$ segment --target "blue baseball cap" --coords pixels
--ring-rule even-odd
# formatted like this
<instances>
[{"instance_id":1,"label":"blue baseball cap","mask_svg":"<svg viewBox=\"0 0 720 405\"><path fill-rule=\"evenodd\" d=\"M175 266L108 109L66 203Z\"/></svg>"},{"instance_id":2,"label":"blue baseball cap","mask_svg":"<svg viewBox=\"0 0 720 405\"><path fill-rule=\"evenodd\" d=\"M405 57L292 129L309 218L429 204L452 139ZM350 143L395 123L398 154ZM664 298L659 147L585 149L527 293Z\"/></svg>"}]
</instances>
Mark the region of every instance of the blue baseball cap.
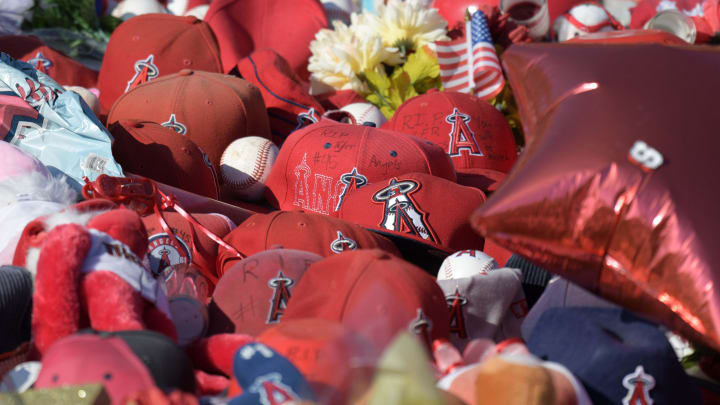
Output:
<instances>
[{"instance_id":1,"label":"blue baseball cap","mask_svg":"<svg viewBox=\"0 0 720 405\"><path fill-rule=\"evenodd\" d=\"M625 310L617 308L602 308L575 307L549 309L540 318L527 343L531 352L542 359L563 364L583 383L594 405L612 404L635 405L642 404L675 404L692 405L701 403L700 391L691 381L680 364L664 332L656 325L640 318Z\"/></svg>"}]
</instances>

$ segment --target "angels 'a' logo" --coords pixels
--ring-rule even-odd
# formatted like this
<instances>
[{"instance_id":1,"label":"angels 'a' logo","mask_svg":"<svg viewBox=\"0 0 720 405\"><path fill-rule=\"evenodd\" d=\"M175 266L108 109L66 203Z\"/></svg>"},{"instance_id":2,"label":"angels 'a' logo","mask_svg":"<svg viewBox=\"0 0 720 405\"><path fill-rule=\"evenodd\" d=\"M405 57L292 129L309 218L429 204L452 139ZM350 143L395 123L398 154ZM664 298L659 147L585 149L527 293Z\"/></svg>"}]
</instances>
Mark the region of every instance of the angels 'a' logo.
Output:
<instances>
[{"instance_id":1,"label":"angels 'a' logo","mask_svg":"<svg viewBox=\"0 0 720 405\"><path fill-rule=\"evenodd\" d=\"M185 125L177 121L176 115L175 114L171 114L169 119L165 122L161 123L161 125L167 128L171 129L177 133L184 135L187 133L187 129Z\"/></svg>"},{"instance_id":2,"label":"angels 'a' logo","mask_svg":"<svg viewBox=\"0 0 720 405\"><path fill-rule=\"evenodd\" d=\"M384 228L392 231L410 234L437 243L437 239L434 233L426 219L426 214L419 209L410 194L419 188L418 182L410 180L405 180L399 181L395 178L392 178L388 186L378 191L373 197L373 201L379 203L384 203L384 216L380 226Z\"/></svg>"},{"instance_id":3,"label":"angels 'a' logo","mask_svg":"<svg viewBox=\"0 0 720 405\"><path fill-rule=\"evenodd\" d=\"M479 147L475 138L475 135L469 127L468 124L471 120L469 115L461 113L457 108L454 108L453 112L446 117L445 121L452 125L450 133L450 141L448 149L448 154L451 156L461 156L461 150L466 150L470 156L483 156L483 154Z\"/></svg>"},{"instance_id":4,"label":"angels 'a' logo","mask_svg":"<svg viewBox=\"0 0 720 405\"><path fill-rule=\"evenodd\" d=\"M294 129L297 130L311 124L319 122L319 117L317 113L314 109L315 108L311 108L305 112L299 113L297 117L298 126Z\"/></svg>"},{"instance_id":5,"label":"angels 'a' logo","mask_svg":"<svg viewBox=\"0 0 720 405\"><path fill-rule=\"evenodd\" d=\"M466 328L464 315L462 307L467 304L467 297L461 296L457 288L453 295L449 295L445 297L450 313L450 333L454 333L458 335L459 338L466 339L468 336Z\"/></svg>"},{"instance_id":6,"label":"angels 'a' logo","mask_svg":"<svg viewBox=\"0 0 720 405\"><path fill-rule=\"evenodd\" d=\"M138 86L159 76L159 70L155 64L153 63L154 55L150 54L146 59L136 61L134 65L135 74L127 83L125 91L126 92Z\"/></svg>"},{"instance_id":7,"label":"angels 'a' logo","mask_svg":"<svg viewBox=\"0 0 720 405\"><path fill-rule=\"evenodd\" d=\"M411 321L407 329L412 333L422 338L429 344L431 340L432 321L426 317L421 308L417 308L417 314L415 318Z\"/></svg>"},{"instance_id":8,"label":"angels 'a' logo","mask_svg":"<svg viewBox=\"0 0 720 405\"><path fill-rule=\"evenodd\" d=\"M176 236L177 244L165 233L162 233L153 235L149 238L148 255L150 263L150 268L154 276L161 275L166 268L174 265L190 263L192 258L189 248L181 238ZM167 274L165 278L169 278L171 274Z\"/></svg>"},{"instance_id":9,"label":"angels 'a' logo","mask_svg":"<svg viewBox=\"0 0 720 405\"><path fill-rule=\"evenodd\" d=\"M339 211L342 203L348 191L354 186L354 188L358 189L364 186L368 183L367 177L361 174L359 174L355 166L350 173L346 173L342 174L340 178L340 182L344 185L343 191L339 194L337 204L334 211Z\"/></svg>"},{"instance_id":10,"label":"angels 'a' logo","mask_svg":"<svg viewBox=\"0 0 720 405\"><path fill-rule=\"evenodd\" d=\"M37 70L45 74L48 74L48 69L53 66L52 62L44 56L42 52L38 52L35 56L27 61L30 64Z\"/></svg>"},{"instance_id":11,"label":"angels 'a' logo","mask_svg":"<svg viewBox=\"0 0 720 405\"><path fill-rule=\"evenodd\" d=\"M624 387L628 390L627 395L623 398L622 403L624 405L652 405L654 402L650 396L649 391L655 387L655 379L650 375L645 373L642 366L638 365L634 372L625 376L622 381Z\"/></svg>"},{"instance_id":12,"label":"angels 'a' logo","mask_svg":"<svg viewBox=\"0 0 720 405\"><path fill-rule=\"evenodd\" d=\"M281 269L276 276L268 281L268 286L274 291L271 300L270 299L271 304L266 323L268 324L277 323L284 312L286 308L288 300L290 299L290 287L294 284L294 280L285 276Z\"/></svg>"},{"instance_id":13,"label":"angels 'a' logo","mask_svg":"<svg viewBox=\"0 0 720 405\"><path fill-rule=\"evenodd\" d=\"M355 250L357 247L357 243L353 240L344 236L341 231L337 231L337 238L331 243L330 248L334 253L339 254L346 250Z\"/></svg>"},{"instance_id":14,"label":"angels 'a' logo","mask_svg":"<svg viewBox=\"0 0 720 405\"><path fill-rule=\"evenodd\" d=\"M295 403L301 398L294 392L292 388L282 382L282 376L278 373L270 373L256 378L252 385L248 389L249 392L255 392L259 394L259 400L261 405L279 405Z\"/></svg>"}]
</instances>

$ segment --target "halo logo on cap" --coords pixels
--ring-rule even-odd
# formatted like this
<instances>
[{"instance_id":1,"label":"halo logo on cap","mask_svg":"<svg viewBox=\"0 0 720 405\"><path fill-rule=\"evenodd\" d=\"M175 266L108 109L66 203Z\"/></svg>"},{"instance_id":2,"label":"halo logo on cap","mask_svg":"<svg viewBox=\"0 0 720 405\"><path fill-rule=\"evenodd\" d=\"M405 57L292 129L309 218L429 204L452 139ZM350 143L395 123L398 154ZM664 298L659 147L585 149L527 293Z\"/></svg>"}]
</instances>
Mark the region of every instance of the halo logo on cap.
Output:
<instances>
[{"instance_id":1,"label":"halo logo on cap","mask_svg":"<svg viewBox=\"0 0 720 405\"><path fill-rule=\"evenodd\" d=\"M184 135L187 133L187 127L183 124L177 121L176 115L173 112L168 120L168 121L161 123L161 125L167 128L171 129L177 133Z\"/></svg>"},{"instance_id":2,"label":"halo logo on cap","mask_svg":"<svg viewBox=\"0 0 720 405\"><path fill-rule=\"evenodd\" d=\"M338 202L335 211L339 211L340 207L347 192L352 186L354 184L355 188L358 189L364 186L368 183L367 177L363 175L358 173L357 167L354 167L350 173L346 173L342 174L340 178L340 182L345 185L342 191L338 197Z\"/></svg>"},{"instance_id":3,"label":"halo logo on cap","mask_svg":"<svg viewBox=\"0 0 720 405\"><path fill-rule=\"evenodd\" d=\"M133 89L139 85L158 77L159 73L157 66L153 63L154 55L150 54L146 59L142 59L135 62L134 65L135 74L127 83L125 91L126 92Z\"/></svg>"},{"instance_id":4,"label":"halo logo on cap","mask_svg":"<svg viewBox=\"0 0 720 405\"><path fill-rule=\"evenodd\" d=\"M405 180L399 181L395 178L392 178L388 186L378 191L373 197L374 202L385 204L384 215L380 226L384 228L392 231L411 234L433 242L437 244L437 239L426 220L426 214L419 209L410 194L419 188L419 184L411 180Z\"/></svg>"},{"instance_id":5,"label":"halo logo on cap","mask_svg":"<svg viewBox=\"0 0 720 405\"><path fill-rule=\"evenodd\" d=\"M483 156L483 154L479 147L474 134L468 125L471 119L469 115L462 113L456 108L454 108L453 112L446 117L445 121L452 125L450 133L450 140L448 148L448 154L451 156L461 156L461 150L466 150L472 156Z\"/></svg>"},{"instance_id":6,"label":"halo logo on cap","mask_svg":"<svg viewBox=\"0 0 720 405\"><path fill-rule=\"evenodd\" d=\"M330 248L333 252L337 254L341 253L346 250L355 250L357 247L357 243L353 240L344 236L341 231L337 230L337 238L331 243Z\"/></svg>"},{"instance_id":7,"label":"halo logo on cap","mask_svg":"<svg viewBox=\"0 0 720 405\"><path fill-rule=\"evenodd\" d=\"M649 394L649 391L655 387L655 379L650 375L645 373L642 366L638 365L633 373L628 374L624 377L622 382L624 387L628 389L628 393L622 400L623 405L635 405L639 404L644 405L652 405L654 401L652 399Z\"/></svg>"},{"instance_id":8,"label":"halo logo on cap","mask_svg":"<svg viewBox=\"0 0 720 405\"><path fill-rule=\"evenodd\" d=\"M48 74L48 69L53 66L52 62L44 56L42 52L37 52L36 56L26 61L30 64L37 70L43 73Z\"/></svg>"},{"instance_id":9,"label":"halo logo on cap","mask_svg":"<svg viewBox=\"0 0 720 405\"><path fill-rule=\"evenodd\" d=\"M276 276L268 281L268 287L274 290L273 295L270 301L271 305L266 322L268 324L277 323L282 315L287 306L287 303L290 298L290 287L294 284L294 280L285 276L281 269Z\"/></svg>"},{"instance_id":10,"label":"halo logo on cap","mask_svg":"<svg viewBox=\"0 0 720 405\"><path fill-rule=\"evenodd\" d=\"M460 295L459 291L456 287L455 293L451 295L447 295L445 298L449 308L450 314L450 334L454 333L458 335L459 338L466 339L468 336L465 324L464 314L462 308L468 301L466 297Z\"/></svg>"},{"instance_id":11,"label":"halo logo on cap","mask_svg":"<svg viewBox=\"0 0 720 405\"><path fill-rule=\"evenodd\" d=\"M298 126L294 129L297 130L313 123L318 123L319 119L318 115L314 108L311 108L305 112L299 113L297 116Z\"/></svg>"},{"instance_id":12,"label":"halo logo on cap","mask_svg":"<svg viewBox=\"0 0 720 405\"><path fill-rule=\"evenodd\" d=\"M164 270L168 267L180 264L189 264L192 256L188 247L182 239L182 238L175 236L180 246L176 245L167 233L161 233L149 236L148 255L150 263L150 268L154 276L162 274Z\"/></svg>"}]
</instances>

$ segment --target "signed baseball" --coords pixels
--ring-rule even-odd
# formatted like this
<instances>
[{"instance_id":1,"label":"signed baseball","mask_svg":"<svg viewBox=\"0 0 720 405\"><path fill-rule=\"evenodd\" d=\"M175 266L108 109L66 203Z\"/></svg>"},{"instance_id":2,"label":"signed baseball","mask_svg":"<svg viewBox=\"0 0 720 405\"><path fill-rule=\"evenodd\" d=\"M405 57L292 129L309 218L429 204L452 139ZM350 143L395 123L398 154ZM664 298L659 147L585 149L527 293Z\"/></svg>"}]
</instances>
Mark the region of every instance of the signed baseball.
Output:
<instances>
[{"instance_id":1,"label":"signed baseball","mask_svg":"<svg viewBox=\"0 0 720 405\"><path fill-rule=\"evenodd\" d=\"M340 110L348 112L354 117L357 125L368 125L365 123L373 123L378 128L382 126L386 121L385 117L377 107L369 103L355 103L343 106Z\"/></svg>"},{"instance_id":2,"label":"signed baseball","mask_svg":"<svg viewBox=\"0 0 720 405\"><path fill-rule=\"evenodd\" d=\"M249 136L235 140L226 148L221 157L220 164L220 169L224 190L234 196L243 200L254 201L262 198L265 188L265 183L278 154L278 149L270 140L256 136Z\"/></svg>"},{"instance_id":3,"label":"signed baseball","mask_svg":"<svg viewBox=\"0 0 720 405\"><path fill-rule=\"evenodd\" d=\"M459 251L447 257L443 262L438 273L437 279L442 280L457 279L469 277L479 274L488 274L488 272L498 268L497 262L490 256L478 250L466 250Z\"/></svg>"}]
</instances>

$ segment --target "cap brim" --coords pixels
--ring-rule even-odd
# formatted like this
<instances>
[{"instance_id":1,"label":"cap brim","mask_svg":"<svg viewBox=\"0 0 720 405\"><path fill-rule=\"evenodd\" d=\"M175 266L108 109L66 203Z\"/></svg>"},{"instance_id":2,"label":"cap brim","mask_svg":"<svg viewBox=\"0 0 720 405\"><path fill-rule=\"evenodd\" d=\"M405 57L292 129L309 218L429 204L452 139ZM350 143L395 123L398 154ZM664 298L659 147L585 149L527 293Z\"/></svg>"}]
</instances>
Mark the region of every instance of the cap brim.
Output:
<instances>
[{"instance_id":1,"label":"cap brim","mask_svg":"<svg viewBox=\"0 0 720 405\"><path fill-rule=\"evenodd\" d=\"M495 191L504 179L506 177L506 173L490 169L461 169L457 171L457 184L478 188L487 193Z\"/></svg>"},{"instance_id":2,"label":"cap brim","mask_svg":"<svg viewBox=\"0 0 720 405\"><path fill-rule=\"evenodd\" d=\"M431 276L436 277L438 270L446 257L453 253L452 251L443 249L436 246L411 237L404 236L393 232L380 230L373 228L365 228L371 231L386 237L392 241L398 249L405 260L421 268Z\"/></svg>"}]
</instances>

